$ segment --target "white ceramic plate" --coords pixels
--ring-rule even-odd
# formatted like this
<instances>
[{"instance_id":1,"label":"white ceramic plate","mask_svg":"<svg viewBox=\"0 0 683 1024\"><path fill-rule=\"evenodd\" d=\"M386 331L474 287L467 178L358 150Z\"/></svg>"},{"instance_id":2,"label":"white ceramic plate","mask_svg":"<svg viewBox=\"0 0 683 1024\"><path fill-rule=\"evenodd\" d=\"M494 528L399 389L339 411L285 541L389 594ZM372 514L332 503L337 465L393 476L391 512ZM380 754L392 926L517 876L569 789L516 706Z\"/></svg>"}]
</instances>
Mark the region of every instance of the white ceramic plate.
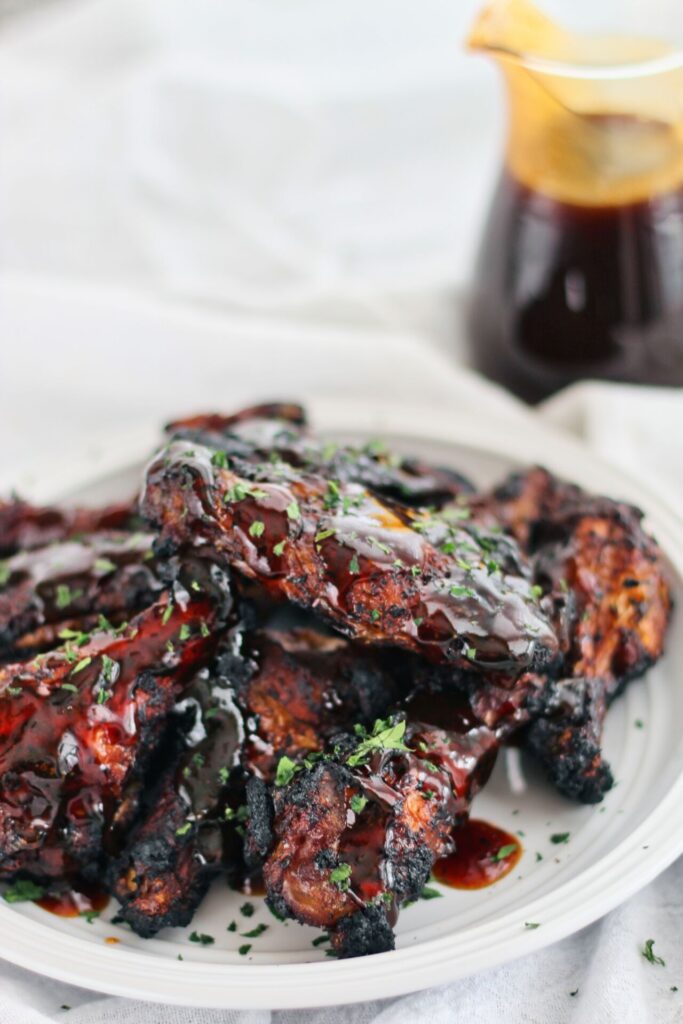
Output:
<instances>
[{"instance_id":1,"label":"white ceramic plate","mask_svg":"<svg viewBox=\"0 0 683 1024\"><path fill-rule=\"evenodd\" d=\"M515 872L491 888L473 892L442 889L443 898L420 902L400 914L395 952L351 961L333 961L310 943L317 933L296 923L278 924L259 898L254 916L244 918L239 909L246 898L216 884L188 930L169 930L148 942L111 923L114 904L95 922L54 918L33 904L0 905L0 956L53 977L106 992L170 1003L229 1008L324 1005L392 996L458 978L536 950L590 923L650 881L683 851L683 746L678 725L683 718L683 636L675 619L664 660L643 680L632 684L610 712L604 744L618 783L600 807L577 807L556 794L532 766L512 751L500 759L492 780L475 802L474 814L520 835L525 852ZM458 467L484 485L502 476L513 466L539 461L588 488L640 503L669 558L676 601L683 605L683 523L635 484L550 428L515 426L415 409L325 404L311 408L313 422L324 433L350 438L383 436L396 448ZM149 438L142 435L136 448L134 438L126 438L125 449L108 451L108 463L91 482L77 481L79 469L71 460L71 490L64 492L66 467L53 467L61 489L44 477L41 496L98 501L129 493L137 480ZM248 940L240 935L262 922L269 928L243 957L237 948ZM191 930L213 935L215 943L206 947L188 941ZM569 831L569 843L553 846L550 835ZM237 933L225 930L232 919L238 921Z\"/></svg>"}]
</instances>

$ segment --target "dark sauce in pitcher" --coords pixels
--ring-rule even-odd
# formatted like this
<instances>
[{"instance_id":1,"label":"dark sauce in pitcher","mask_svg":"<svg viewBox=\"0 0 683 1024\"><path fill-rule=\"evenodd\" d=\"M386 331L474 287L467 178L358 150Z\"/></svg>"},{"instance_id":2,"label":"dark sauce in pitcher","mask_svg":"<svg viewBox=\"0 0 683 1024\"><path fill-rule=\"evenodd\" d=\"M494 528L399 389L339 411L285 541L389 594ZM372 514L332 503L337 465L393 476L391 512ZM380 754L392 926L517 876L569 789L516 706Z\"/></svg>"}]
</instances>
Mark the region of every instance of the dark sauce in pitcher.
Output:
<instances>
[{"instance_id":1,"label":"dark sauce in pitcher","mask_svg":"<svg viewBox=\"0 0 683 1024\"><path fill-rule=\"evenodd\" d=\"M506 386L529 402L538 401L577 379L596 378L661 385L683 386L683 188L626 205L584 206L561 202L517 182L507 171L498 186L484 236L475 281L469 327L474 365L490 378Z\"/></svg>"}]
</instances>

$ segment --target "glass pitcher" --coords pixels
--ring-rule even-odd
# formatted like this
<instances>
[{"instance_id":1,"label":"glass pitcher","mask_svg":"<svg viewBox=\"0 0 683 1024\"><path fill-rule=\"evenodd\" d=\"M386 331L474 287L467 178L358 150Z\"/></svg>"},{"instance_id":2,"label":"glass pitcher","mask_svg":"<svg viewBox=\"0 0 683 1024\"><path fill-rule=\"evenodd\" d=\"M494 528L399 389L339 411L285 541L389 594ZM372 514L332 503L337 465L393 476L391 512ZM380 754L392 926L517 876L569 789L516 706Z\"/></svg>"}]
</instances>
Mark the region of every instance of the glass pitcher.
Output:
<instances>
[{"instance_id":1,"label":"glass pitcher","mask_svg":"<svg viewBox=\"0 0 683 1024\"><path fill-rule=\"evenodd\" d=\"M578 379L593 378L683 386L683 52L661 42L629 36L585 36L564 31L524 0L496 0L479 15L469 38L469 47L492 55L503 72L509 99L509 126L503 170L491 208L477 264L469 320L473 363L485 374L533 402Z\"/></svg>"}]
</instances>

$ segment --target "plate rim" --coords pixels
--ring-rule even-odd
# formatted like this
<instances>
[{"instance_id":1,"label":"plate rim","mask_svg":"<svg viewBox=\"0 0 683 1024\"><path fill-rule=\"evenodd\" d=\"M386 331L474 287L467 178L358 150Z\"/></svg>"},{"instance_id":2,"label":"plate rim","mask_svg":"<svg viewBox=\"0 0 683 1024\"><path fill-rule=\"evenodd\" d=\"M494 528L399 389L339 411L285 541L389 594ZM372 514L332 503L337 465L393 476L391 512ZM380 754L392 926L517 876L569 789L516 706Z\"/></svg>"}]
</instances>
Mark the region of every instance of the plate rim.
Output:
<instances>
[{"instance_id":1,"label":"plate rim","mask_svg":"<svg viewBox=\"0 0 683 1024\"><path fill-rule=\"evenodd\" d=\"M397 996L457 980L539 950L592 923L649 883L683 852L683 770L645 819L610 852L548 893L492 921L391 952L353 960L286 964L176 962L58 932L49 925L18 914L8 905L0 904L0 930L0 957L35 972L36 951L42 951L39 974L105 993L170 1004L221 1009L252 1009L324 1007ZM544 462L553 470L593 489L597 475L600 489L641 505L679 579L683 582L683 520L661 498L566 434L530 415L527 421L484 418L414 405L408 409L379 401L373 408L350 401L322 399L307 402L313 424L323 431L361 430L370 434L390 433L397 437L466 447L523 464ZM149 441L149 430L136 434L142 446L135 449L136 433L113 441L99 471L100 478L143 461ZM92 458L80 460L71 453L68 491L93 482ZM64 490L65 475L54 473L55 501ZM539 929L524 929L523 920L545 920Z\"/></svg>"}]
</instances>

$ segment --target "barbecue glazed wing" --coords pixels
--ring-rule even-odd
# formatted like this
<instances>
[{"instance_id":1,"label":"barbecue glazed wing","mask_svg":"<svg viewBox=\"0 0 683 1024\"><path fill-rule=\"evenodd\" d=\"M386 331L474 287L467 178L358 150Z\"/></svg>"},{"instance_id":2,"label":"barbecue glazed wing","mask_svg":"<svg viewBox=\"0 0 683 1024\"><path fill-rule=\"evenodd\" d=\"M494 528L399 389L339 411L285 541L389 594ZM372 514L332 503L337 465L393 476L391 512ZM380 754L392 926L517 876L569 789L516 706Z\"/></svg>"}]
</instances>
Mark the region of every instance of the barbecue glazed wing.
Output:
<instances>
[{"instance_id":1,"label":"barbecue glazed wing","mask_svg":"<svg viewBox=\"0 0 683 1024\"><path fill-rule=\"evenodd\" d=\"M139 936L150 937L165 927L184 926L190 922L212 879L222 871L235 866L225 861L230 844L226 831L233 829L234 770L238 764L244 735L242 718L233 701L233 681L213 667L200 669L173 712L182 718L180 756L169 758L169 763L151 794L146 814L132 833L111 871L113 893L122 905L119 915Z\"/></svg>"},{"instance_id":2,"label":"barbecue glazed wing","mask_svg":"<svg viewBox=\"0 0 683 1024\"><path fill-rule=\"evenodd\" d=\"M13 646L20 648L58 645L60 628L39 632L43 627L68 622L70 626L82 619L102 614L108 617L133 612L151 603L163 586L155 574L151 550L153 537L147 534L108 531L15 554L4 562L0 588L0 654L10 651Z\"/></svg>"},{"instance_id":3,"label":"barbecue glazed wing","mask_svg":"<svg viewBox=\"0 0 683 1024\"><path fill-rule=\"evenodd\" d=\"M357 484L345 484L295 470L283 464L259 466L250 479L222 466L225 462L205 447L175 441L158 455L148 470L141 508L148 520L162 531L162 548L191 543L212 551L239 572L258 581L266 591L321 614L346 635L362 642L392 644L456 666L504 671L520 670L552 661L558 652L557 639L527 579L492 570L468 533L463 538L468 558L438 549L395 510Z\"/></svg>"},{"instance_id":4,"label":"barbecue glazed wing","mask_svg":"<svg viewBox=\"0 0 683 1024\"><path fill-rule=\"evenodd\" d=\"M248 731L241 761L246 771L270 782L274 780L277 763L282 755L298 760L320 749L332 736L351 729L356 721L368 726L395 704L400 693L399 670L388 657L381 658L340 638L327 636L309 629L300 628L287 631L266 630L247 637L244 648L253 670L242 675L236 690L237 700L243 710Z\"/></svg>"},{"instance_id":5,"label":"barbecue glazed wing","mask_svg":"<svg viewBox=\"0 0 683 1024\"><path fill-rule=\"evenodd\" d=\"M218 630L231 603L227 582L219 569L194 560L188 563L171 593L116 631L104 628L91 635L76 636L62 648L24 664L8 665L0 669L0 878L21 872L42 879L63 879L97 870L110 825L122 826L119 805L130 783L140 778L162 736L169 713L189 676L212 654Z\"/></svg>"},{"instance_id":6,"label":"barbecue glazed wing","mask_svg":"<svg viewBox=\"0 0 683 1024\"><path fill-rule=\"evenodd\" d=\"M300 769L283 785L274 787L272 808L258 779L248 783L250 814L248 827L252 845L266 855L263 871L270 905L276 913L329 931L333 950L341 957L364 955L394 948L392 927L399 905L419 898L435 860L453 851L452 828L466 818L472 798L490 774L499 741L493 732L474 719L465 706L458 713L452 703L448 726L429 724L413 718L408 723L398 715L377 723L370 734L360 729L360 738L339 742L331 753Z\"/></svg>"},{"instance_id":7,"label":"barbecue glazed wing","mask_svg":"<svg viewBox=\"0 0 683 1024\"><path fill-rule=\"evenodd\" d=\"M528 548L535 561L535 580L553 597L558 634L564 646L564 664L557 681L549 687L539 708L541 714L528 731L527 742L561 792L587 802L597 802L612 784L612 776L600 750L604 719L609 704L629 680L641 675L661 656L671 608L671 599L661 554L654 540L643 531L640 511L628 505L586 494L577 487L558 480L539 467L511 478L496 494L502 518Z\"/></svg>"},{"instance_id":8,"label":"barbecue glazed wing","mask_svg":"<svg viewBox=\"0 0 683 1024\"><path fill-rule=\"evenodd\" d=\"M171 438L182 438L224 452L227 457L238 457L255 463L276 460L344 482L357 482L373 492L409 506L437 506L458 496L473 492L472 484L463 476L451 469L432 466L421 460L397 455L380 442L370 442L360 448L320 440L308 432L304 408L292 403L270 403L245 409L231 416L207 414L173 422L166 429Z\"/></svg>"},{"instance_id":9,"label":"barbecue glazed wing","mask_svg":"<svg viewBox=\"0 0 683 1024\"><path fill-rule=\"evenodd\" d=\"M0 500L0 556L6 556L20 550L26 550L84 534L105 530L113 530L134 528L136 521L136 512L131 503L114 504L100 509L44 507L34 506L20 498L13 498L7 501Z\"/></svg>"}]
</instances>

